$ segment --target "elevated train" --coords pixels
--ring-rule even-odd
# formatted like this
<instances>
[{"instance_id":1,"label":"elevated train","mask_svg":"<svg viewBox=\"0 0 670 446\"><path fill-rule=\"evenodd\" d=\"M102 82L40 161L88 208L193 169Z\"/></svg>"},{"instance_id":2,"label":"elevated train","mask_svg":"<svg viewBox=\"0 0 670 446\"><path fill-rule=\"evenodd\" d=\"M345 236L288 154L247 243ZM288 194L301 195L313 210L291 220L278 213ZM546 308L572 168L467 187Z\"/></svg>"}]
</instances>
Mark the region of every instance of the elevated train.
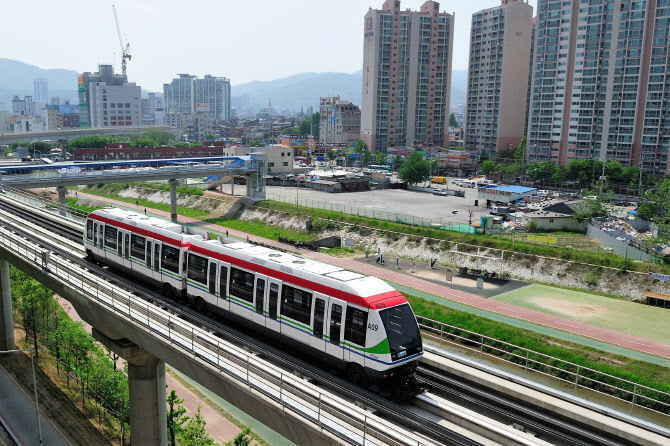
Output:
<instances>
[{"instance_id":1,"label":"elevated train","mask_svg":"<svg viewBox=\"0 0 670 446\"><path fill-rule=\"evenodd\" d=\"M347 379L366 388L369 383L405 377L413 373L423 352L420 333L416 319L404 296L380 279L364 275L331 265L243 242L223 243L192 233L178 224L121 209L100 209L89 214L83 241L89 258L125 271L162 289L166 296L187 298L200 313L211 311L231 318L251 328L279 338L286 343L346 372Z\"/></svg>"}]
</instances>

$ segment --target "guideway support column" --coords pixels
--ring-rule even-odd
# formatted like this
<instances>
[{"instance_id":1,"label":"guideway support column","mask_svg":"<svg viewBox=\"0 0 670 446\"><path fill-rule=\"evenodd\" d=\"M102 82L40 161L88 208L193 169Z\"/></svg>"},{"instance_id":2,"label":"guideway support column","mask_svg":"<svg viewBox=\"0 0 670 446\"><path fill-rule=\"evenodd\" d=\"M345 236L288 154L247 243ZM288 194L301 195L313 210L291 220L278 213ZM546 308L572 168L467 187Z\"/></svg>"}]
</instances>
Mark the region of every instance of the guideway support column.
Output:
<instances>
[{"instance_id":1,"label":"guideway support column","mask_svg":"<svg viewBox=\"0 0 670 446\"><path fill-rule=\"evenodd\" d=\"M61 216L66 216L66 206L67 208L66 198L67 188L64 186L58 186L57 188L60 213Z\"/></svg>"},{"instance_id":2,"label":"guideway support column","mask_svg":"<svg viewBox=\"0 0 670 446\"><path fill-rule=\"evenodd\" d=\"M171 220L177 223L177 191L176 191L179 181L175 179L168 180L170 187L170 204Z\"/></svg>"},{"instance_id":3,"label":"guideway support column","mask_svg":"<svg viewBox=\"0 0 670 446\"><path fill-rule=\"evenodd\" d=\"M15 344L11 294L9 271L9 263L5 260L0 260L0 319L0 350L12 350L16 348Z\"/></svg>"},{"instance_id":4,"label":"guideway support column","mask_svg":"<svg viewBox=\"0 0 670 446\"><path fill-rule=\"evenodd\" d=\"M161 360L126 339L114 340L93 328L93 337L128 362L128 372L130 407L131 445L136 446L167 446L166 384L165 377L165 363Z\"/></svg>"}]
</instances>

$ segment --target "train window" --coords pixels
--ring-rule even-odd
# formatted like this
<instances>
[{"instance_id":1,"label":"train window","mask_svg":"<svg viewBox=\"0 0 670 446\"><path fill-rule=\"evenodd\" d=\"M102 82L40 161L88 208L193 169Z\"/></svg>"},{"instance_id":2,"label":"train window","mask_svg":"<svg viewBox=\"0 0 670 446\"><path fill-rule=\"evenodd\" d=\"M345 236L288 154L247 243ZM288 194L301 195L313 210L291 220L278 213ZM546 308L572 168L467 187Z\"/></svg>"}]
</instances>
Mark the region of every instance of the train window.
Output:
<instances>
[{"instance_id":1,"label":"train window","mask_svg":"<svg viewBox=\"0 0 670 446\"><path fill-rule=\"evenodd\" d=\"M148 240L146 250L146 264L147 268L151 269L152 265L152 242Z\"/></svg>"},{"instance_id":2,"label":"train window","mask_svg":"<svg viewBox=\"0 0 670 446\"><path fill-rule=\"evenodd\" d=\"M118 231L117 244L117 252L119 257L123 256L122 255L122 245L123 247L122 239L123 235L121 231Z\"/></svg>"},{"instance_id":3,"label":"train window","mask_svg":"<svg viewBox=\"0 0 670 446\"><path fill-rule=\"evenodd\" d=\"M336 304L332 304L331 313L330 324L330 328L329 335L330 343L336 345L340 345L341 331L342 306Z\"/></svg>"},{"instance_id":4,"label":"train window","mask_svg":"<svg viewBox=\"0 0 670 446\"><path fill-rule=\"evenodd\" d=\"M235 268L231 267L230 278L230 294L234 296L249 302L253 302L254 274Z\"/></svg>"},{"instance_id":5,"label":"train window","mask_svg":"<svg viewBox=\"0 0 670 446\"><path fill-rule=\"evenodd\" d=\"M89 219L88 221L87 219L87 227L86 236L88 240L92 240L93 238L93 221Z\"/></svg>"},{"instance_id":6,"label":"train window","mask_svg":"<svg viewBox=\"0 0 670 446\"><path fill-rule=\"evenodd\" d=\"M220 281L219 279L220 284L219 289L220 297L224 299L227 299L227 289L228 275L228 271L227 267L222 265L221 267L220 274Z\"/></svg>"},{"instance_id":7,"label":"train window","mask_svg":"<svg viewBox=\"0 0 670 446\"><path fill-rule=\"evenodd\" d=\"M165 245L162 245L162 251L161 260L162 268L175 273L179 273L179 256L180 252L178 248L173 247Z\"/></svg>"},{"instance_id":8,"label":"train window","mask_svg":"<svg viewBox=\"0 0 670 446\"><path fill-rule=\"evenodd\" d=\"M279 292L279 288L277 284L270 284L269 303L269 318L273 320L277 320L277 305Z\"/></svg>"},{"instance_id":9,"label":"train window","mask_svg":"<svg viewBox=\"0 0 670 446\"><path fill-rule=\"evenodd\" d=\"M261 315L263 314L264 298L264 293L265 281L259 278L256 282L256 313Z\"/></svg>"},{"instance_id":10,"label":"train window","mask_svg":"<svg viewBox=\"0 0 670 446\"><path fill-rule=\"evenodd\" d=\"M317 298L314 305L315 310L314 313L314 320L313 335L316 337L321 339L323 336L324 318L325 306L325 302L323 299Z\"/></svg>"},{"instance_id":11,"label":"train window","mask_svg":"<svg viewBox=\"0 0 670 446\"><path fill-rule=\"evenodd\" d=\"M208 259L200 256L189 253L188 258L188 270L187 274L187 278L203 284L207 284L206 270L207 272Z\"/></svg>"},{"instance_id":12,"label":"train window","mask_svg":"<svg viewBox=\"0 0 670 446\"><path fill-rule=\"evenodd\" d=\"M216 293L216 275L217 265L214 263L210 263L209 268L209 293L215 295Z\"/></svg>"},{"instance_id":13,"label":"train window","mask_svg":"<svg viewBox=\"0 0 670 446\"><path fill-rule=\"evenodd\" d=\"M117 246L117 229L108 225L105 228L105 246L110 248L116 250Z\"/></svg>"},{"instance_id":14,"label":"train window","mask_svg":"<svg viewBox=\"0 0 670 446\"><path fill-rule=\"evenodd\" d=\"M310 326L312 299L312 294L307 292L287 285L283 285L282 290L282 299L281 314Z\"/></svg>"},{"instance_id":15,"label":"train window","mask_svg":"<svg viewBox=\"0 0 670 446\"><path fill-rule=\"evenodd\" d=\"M367 327L368 312L349 306L347 308L345 324L345 340L352 342L358 345L365 346Z\"/></svg>"},{"instance_id":16,"label":"train window","mask_svg":"<svg viewBox=\"0 0 670 446\"><path fill-rule=\"evenodd\" d=\"M132 257L136 258L143 261L145 260L145 249L146 241L145 237L140 236L132 233L131 238L131 253Z\"/></svg>"},{"instance_id":17,"label":"train window","mask_svg":"<svg viewBox=\"0 0 670 446\"><path fill-rule=\"evenodd\" d=\"M154 260L154 269L155 271L159 271L160 267L160 246L157 242L154 249L155 251Z\"/></svg>"}]
</instances>

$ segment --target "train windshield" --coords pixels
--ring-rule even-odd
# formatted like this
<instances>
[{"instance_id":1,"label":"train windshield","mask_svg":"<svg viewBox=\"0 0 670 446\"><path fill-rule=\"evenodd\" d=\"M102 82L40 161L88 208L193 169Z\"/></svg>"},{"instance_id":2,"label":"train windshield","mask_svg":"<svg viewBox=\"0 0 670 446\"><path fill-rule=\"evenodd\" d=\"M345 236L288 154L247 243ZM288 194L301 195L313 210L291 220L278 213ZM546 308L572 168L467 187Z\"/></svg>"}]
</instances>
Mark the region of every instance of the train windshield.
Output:
<instances>
[{"instance_id":1,"label":"train windshield","mask_svg":"<svg viewBox=\"0 0 670 446\"><path fill-rule=\"evenodd\" d=\"M403 304L379 312L387 334L393 360L399 359L416 353L421 351L421 339L418 325L409 304Z\"/></svg>"}]
</instances>

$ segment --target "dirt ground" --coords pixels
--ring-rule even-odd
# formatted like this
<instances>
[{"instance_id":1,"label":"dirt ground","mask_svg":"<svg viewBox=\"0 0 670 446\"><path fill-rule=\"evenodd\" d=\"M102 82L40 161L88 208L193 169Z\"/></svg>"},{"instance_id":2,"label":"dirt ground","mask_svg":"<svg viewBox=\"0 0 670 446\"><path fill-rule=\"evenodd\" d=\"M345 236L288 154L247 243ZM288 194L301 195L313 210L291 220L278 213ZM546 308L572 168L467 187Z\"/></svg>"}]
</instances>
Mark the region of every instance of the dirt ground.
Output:
<instances>
[{"instance_id":1,"label":"dirt ground","mask_svg":"<svg viewBox=\"0 0 670 446\"><path fill-rule=\"evenodd\" d=\"M563 301L558 299L537 297L533 299L533 303L547 310L549 310L569 316L574 316L583 320L585 319L601 317L607 313L605 309L596 305L570 302Z\"/></svg>"}]
</instances>

